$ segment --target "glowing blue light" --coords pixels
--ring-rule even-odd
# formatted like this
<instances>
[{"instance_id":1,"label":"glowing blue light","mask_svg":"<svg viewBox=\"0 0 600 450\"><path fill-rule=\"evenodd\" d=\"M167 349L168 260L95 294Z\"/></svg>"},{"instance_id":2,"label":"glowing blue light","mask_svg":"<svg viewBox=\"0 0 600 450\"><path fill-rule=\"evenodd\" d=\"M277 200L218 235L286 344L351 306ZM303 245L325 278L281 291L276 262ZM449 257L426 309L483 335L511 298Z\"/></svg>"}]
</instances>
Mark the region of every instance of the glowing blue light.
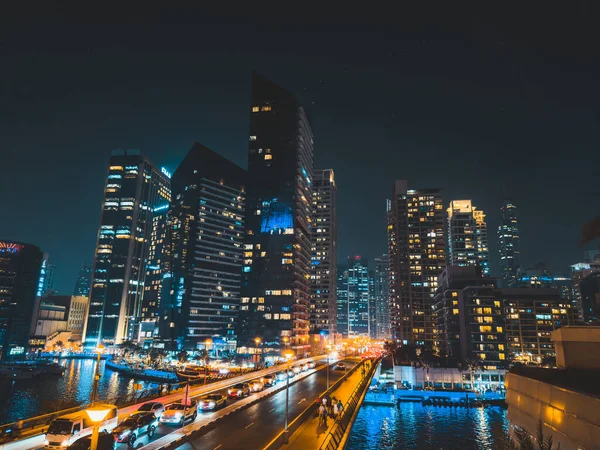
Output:
<instances>
[{"instance_id":1,"label":"glowing blue light","mask_svg":"<svg viewBox=\"0 0 600 450\"><path fill-rule=\"evenodd\" d=\"M251 271L251 267L249 266L244 266L243 268L243 272L247 273Z\"/></svg>"},{"instance_id":2,"label":"glowing blue light","mask_svg":"<svg viewBox=\"0 0 600 450\"><path fill-rule=\"evenodd\" d=\"M261 222L261 233L275 233L280 232L286 229L293 228L293 216L291 207L278 203L276 197L270 201L263 201L263 208Z\"/></svg>"},{"instance_id":3,"label":"glowing blue light","mask_svg":"<svg viewBox=\"0 0 600 450\"><path fill-rule=\"evenodd\" d=\"M156 212L168 209L169 208L169 204L165 204L167 205L164 205L154 208L153 212Z\"/></svg>"},{"instance_id":4,"label":"glowing blue light","mask_svg":"<svg viewBox=\"0 0 600 450\"><path fill-rule=\"evenodd\" d=\"M150 270L160 270L160 267L158 266L148 266L147 268Z\"/></svg>"}]
</instances>

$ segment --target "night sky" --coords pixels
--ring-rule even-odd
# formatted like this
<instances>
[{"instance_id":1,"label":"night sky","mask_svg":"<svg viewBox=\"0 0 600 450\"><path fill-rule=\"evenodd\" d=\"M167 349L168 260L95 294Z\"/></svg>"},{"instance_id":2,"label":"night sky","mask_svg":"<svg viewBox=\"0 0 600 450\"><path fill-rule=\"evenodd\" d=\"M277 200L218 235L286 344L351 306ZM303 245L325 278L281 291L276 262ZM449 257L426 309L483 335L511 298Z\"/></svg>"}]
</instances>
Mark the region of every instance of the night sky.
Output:
<instances>
[{"instance_id":1,"label":"night sky","mask_svg":"<svg viewBox=\"0 0 600 450\"><path fill-rule=\"evenodd\" d=\"M442 187L445 207L453 199L470 199L488 214L491 273L499 274L496 232L503 195L513 196L519 209L524 266L544 262L557 274L581 259L584 250L578 244L582 223L600 214L600 88L597 26L585 3L568 2L569 10L479 11L390 11L383 15L358 14L334 15L316 9L290 16L237 14L228 16L191 10L165 15L137 13L135 22L122 20L119 25L93 24L88 17L75 25L76 19L40 11L31 23L0 27L0 191L2 198L0 237L40 245L58 267L55 288L69 295L82 262L93 259L108 157L113 148L138 148L154 162L173 171L194 142L199 141L246 168L252 69L297 94L309 114L315 136L315 168L334 168L338 187L339 257L357 253L372 258L386 251L385 201L394 179L408 179L411 188Z\"/></svg>"}]
</instances>

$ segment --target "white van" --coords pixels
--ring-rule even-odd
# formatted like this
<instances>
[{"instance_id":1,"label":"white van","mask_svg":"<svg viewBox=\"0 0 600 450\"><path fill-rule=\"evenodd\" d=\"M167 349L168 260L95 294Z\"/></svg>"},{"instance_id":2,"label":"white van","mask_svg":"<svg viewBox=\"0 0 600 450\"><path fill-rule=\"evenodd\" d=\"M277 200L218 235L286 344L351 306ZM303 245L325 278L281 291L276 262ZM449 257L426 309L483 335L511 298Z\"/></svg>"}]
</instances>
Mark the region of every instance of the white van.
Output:
<instances>
[{"instance_id":1,"label":"white van","mask_svg":"<svg viewBox=\"0 0 600 450\"><path fill-rule=\"evenodd\" d=\"M76 412L59 417L55 419L50 423L46 436L44 444L46 449L53 450L65 449L77 440L81 438L92 434L94 424L89 418L85 410ZM111 432L118 424L118 414L117 407L113 405L105 405L109 411L105 419L99 426L100 431L104 431Z\"/></svg>"}]
</instances>

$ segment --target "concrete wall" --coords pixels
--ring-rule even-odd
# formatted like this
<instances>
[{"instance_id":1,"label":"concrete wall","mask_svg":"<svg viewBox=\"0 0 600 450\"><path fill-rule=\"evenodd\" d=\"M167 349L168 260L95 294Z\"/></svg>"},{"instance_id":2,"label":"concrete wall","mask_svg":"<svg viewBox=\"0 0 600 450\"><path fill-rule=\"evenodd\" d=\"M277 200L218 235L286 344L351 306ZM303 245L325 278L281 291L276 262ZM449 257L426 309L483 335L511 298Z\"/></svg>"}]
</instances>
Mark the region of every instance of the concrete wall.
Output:
<instances>
[{"instance_id":1,"label":"concrete wall","mask_svg":"<svg viewBox=\"0 0 600 450\"><path fill-rule=\"evenodd\" d=\"M556 444L560 443L562 449L597 449L600 442L600 399L578 393L519 375L508 373L506 384L507 389L506 400L508 407L508 417L511 423L511 428L516 425L526 430L532 435L536 436L539 420L544 424L544 436L552 435Z\"/></svg>"},{"instance_id":2,"label":"concrete wall","mask_svg":"<svg viewBox=\"0 0 600 450\"><path fill-rule=\"evenodd\" d=\"M553 332L551 337L555 344L557 367L560 369L583 369L600 370L600 327L563 327Z\"/></svg>"}]
</instances>

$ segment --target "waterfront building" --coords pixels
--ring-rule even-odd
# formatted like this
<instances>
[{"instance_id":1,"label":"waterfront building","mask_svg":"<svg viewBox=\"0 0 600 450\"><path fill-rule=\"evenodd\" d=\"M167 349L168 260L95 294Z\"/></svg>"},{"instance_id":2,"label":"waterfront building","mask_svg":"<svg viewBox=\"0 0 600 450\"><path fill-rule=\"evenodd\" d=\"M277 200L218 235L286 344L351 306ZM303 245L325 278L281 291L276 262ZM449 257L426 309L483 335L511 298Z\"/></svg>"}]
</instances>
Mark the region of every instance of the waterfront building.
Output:
<instances>
[{"instance_id":1,"label":"waterfront building","mask_svg":"<svg viewBox=\"0 0 600 450\"><path fill-rule=\"evenodd\" d=\"M600 324L600 271L591 273L581 280L579 286L581 298L582 319L585 324L593 324L597 325Z\"/></svg>"},{"instance_id":2,"label":"waterfront building","mask_svg":"<svg viewBox=\"0 0 600 450\"><path fill-rule=\"evenodd\" d=\"M74 289L73 294L75 296L84 296L88 297L89 295L92 277L92 268L84 262L83 266L79 273Z\"/></svg>"},{"instance_id":3,"label":"waterfront building","mask_svg":"<svg viewBox=\"0 0 600 450\"><path fill-rule=\"evenodd\" d=\"M578 263L571 266L572 290L572 298L573 302L576 306L581 320L585 323L584 315L580 284L583 279L593 273L600 273L600 250L591 250L585 252L583 262Z\"/></svg>"},{"instance_id":4,"label":"waterfront building","mask_svg":"<svg viewBox=\"0 0 600 450\"><path fill-rule=\"evenodd\" d=\"M153 210L170 202L170 173L165 169L156 167L136 150L113 151L109 161L93 268L89 312L84 333L85 347L96 347L101 342L108 344L117 344L125 340L133 340L139 319L142 296L146 273L146 265Z\"/></svg>"},{"instance_id":5,"label":"waterfront building","mask_svg":"<svg viewBox=\"0 0 600 450\"><path fill-rule=\"evenodd\" d=\"M402 180L394 183L392 193L392 199L387 202L388 224L388 240L391 324L393 338L404 344L414 344L433 348L435 339L432 314L434 297L437 289L437 277L446 265L446 246L444 228L444 213L440 189L431 189L409 190L407 181Z\"/></svg>"},{"instance_id":6,"label":"waterfront building","mask_svg":"<svg viewBox=\"0 0 600 450\"><path fill-rule=\"evenodd\" d=\"M474 371L474 387L472 386L471 375L469 371L462 370L458 368L447 368L433 367L425 369L414 365L407 365L405 366L394 366L394 381L396 386L406 389L417 389L419 390L426 389L438 391L430 393L433 396L439 396L441 391L472 390L485 391L489 390L500 391L504 390L504 383L507 372L505 368L484 369L484 370L478 369ZM408 397L414 396L414 392L406 391L399 391L400 396L405 392Z\"/></svg>"},{"instance_id":7,"label":"waterfront building","mask_svg":"<svg viewBox=\"0 0 600 450\"><path fill-rule=\"evenodd\" d=\"M500 259L501 275L503 287L514 287L516 278L521 267L519 226L518 226L516 206L512 200L506 199L501 209L501 223L498 228L498 236Z\"/></svg>"},{"instance_id":8,"label":"waterfront building","mask_svg":"<svg viewBox=\"0 0 600 450\"><path fill-rule=\"evenodd\" d=\"M555 354L555 349L550 337L553 331L564 326L576 324L578 319L577 311L571 303L561 298L559 290L548 288L531 289L527 288L502 288L499 293L505 308L507 344L510 358L522 361L546 364L545 358L553 358Z\"/></svg>"},{"instance_id":9,"label":"waterfront building","mask_svg":"<svg viewBox=\"0 0 600 450\"><path fill-rule=\"evenodd\" d=\"M494 279L482 276L482 268L478 266L469 266L463 267L447 266L438 278L438 287L435 299L434 316L436 320L437 343L436 347L440 355L446 356L450 362L457 363L465 360L480 359L486 369L492 370L506 367L508 363L506 341L504 313L502 305L502 300L497 291Z\"/></svg>"},{"instance_id":10,"label":"waterfront building","mask_svg":"<svg viewBox=\"0 0 600 450\"><path fill-rule=\"evenodd\" d=\"M336 317L337 332L342 334L343 337L348 337L348 265L339 265L337 272L337 284L336 288L337 294Z\"/></svg>"},{"instance_id":11,"label":"waterfront building","mask_svg":"<svg viewBox=\"0 0 600 450\"><path fill-rule=\"evenodd\" d=\"M450 202L450 206L447 210L448 248L448 263L452 266L481 266L483 276L489 275L489 266L487 234L487 226L485 220L485 215L482 210L478 210L472 204L471 200L455 200Z\"/></svg>"},{"instance_id":12,"label":"waterfront building","mask_svg":"<svg viewBox=\"0 0 600 450\"><path fill-rule=\"evenodd\" d=\"M33 320L30 334L29 351L33 352L39 349L53 350L53 343L62 342L62 348L77 346L82 340L89 303L89 298L85 296L72 296L51 295L37 298L35 307L32 314Z\"/></svg>"},{"instance_id":13,"label":"waterfront building","mask_svg":"<svg viewBox=\"0 0 600 450\"><path fill-rule=\"evenodd\" d=\"M42 266L47 259L47 255L36 246L19 242L3 240L0 244L0 358L5 359L24 356L28 343L32 321L32 311L34 310Z\"/></svg>"},{"instance_id":14,"label":"waterfront building","mask_svg":"<svg viewBox=\"0 0 600 450\"><path fill-rule=\"evenodd\" d=\"M336 331L337 265L337 223L336 200L337 191L333 169L325 169L323 170L314 170L312 197L313 219L311 276L310 330L312 334L326 332L333 335Z\"/></svg>"},{"instance_id":15,"label":"waterfront building","mask_svg":"<svg viewBox=\"0 0 600 450\"><path fill-rule=\"evenodd\" d=\"M294 95L261 76L253 74L248 163L248 192L242 285L242 298L238 336L241 347L254 347L255 338L261 339L264 352L282 348L285 340L299 355L310 352L309 330L311 255L312 201L313 136L306 114Z\"/></svg>"},{"instance_id":16,"label":"waterfront building","mask_svg":"<svg viewBox=\"0 0 600 450\"><path fill-rule=\"evenodd\" d=\"M375 266L373 282L374 290L373 296L374 300L375 320L375 339L391 339L390 324L389 281L388 258L388 254L383 255L375 258Z\"/></svg>"},{"instance_id":17,"label":"waterfront building","mask_svg":"<svg viewBox=\"0 0 600 450\"><path fill-rule=\"evenodd\" d=\"M167 302L168 313L179 347L188 350L204 348L206 340L218 336L229 341L235 341L235 322L240 304L247 306L249 302L240 299L240 291L243 259L246 267L253 267L252 252L246 252L243 247L244 231L246 171L202 144L195 143L175 171L171 180L173 197L169 212L171 240L170 269L173 295L161 297L160 303ZM158 265L150 269L165 271Z\"/></svg>"}]
</instances>

